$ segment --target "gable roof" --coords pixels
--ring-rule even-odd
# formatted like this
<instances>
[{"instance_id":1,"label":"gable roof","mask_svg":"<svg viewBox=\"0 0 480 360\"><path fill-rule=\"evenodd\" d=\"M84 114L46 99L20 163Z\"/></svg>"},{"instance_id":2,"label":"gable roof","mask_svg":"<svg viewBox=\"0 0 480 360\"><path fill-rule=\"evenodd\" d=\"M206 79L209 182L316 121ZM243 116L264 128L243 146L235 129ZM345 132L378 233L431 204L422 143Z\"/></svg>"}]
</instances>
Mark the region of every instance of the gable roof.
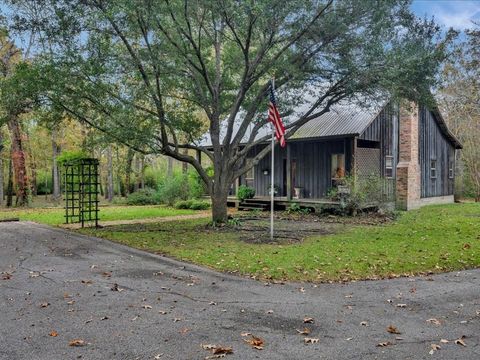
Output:
<instances>
[{"instance_id":1,"label":"gable roof","mask_svg":"<svg viewBox=\"0 0 480 360\"><path fill-rule=\"evenodd\" d=\"M331 107L329 112L311 120L299 128L288 140L301 140L348 136L360 136L370 125L375 120L379 114L388 104L387 100L381 101L371 101L369 106L356 102L351 102L344 101L336 104ZM450 131L447 126L445 121L437 108L433 108L432 112L437 123L442 133L456 149L461 149L462 145ZM270 125L266 125L259 130L255 139L259 139L271 133ZM206 146L212 146L208 132L200 141L199 145ZM250 125L242 139L242 143L246 143L254 125ZM222 124L220 138L222 141L226 131L226 124ZM234 125L234 129L233 133L236 134L240 125L240 121L236 121Z\"/></svg>"}]
</instances>

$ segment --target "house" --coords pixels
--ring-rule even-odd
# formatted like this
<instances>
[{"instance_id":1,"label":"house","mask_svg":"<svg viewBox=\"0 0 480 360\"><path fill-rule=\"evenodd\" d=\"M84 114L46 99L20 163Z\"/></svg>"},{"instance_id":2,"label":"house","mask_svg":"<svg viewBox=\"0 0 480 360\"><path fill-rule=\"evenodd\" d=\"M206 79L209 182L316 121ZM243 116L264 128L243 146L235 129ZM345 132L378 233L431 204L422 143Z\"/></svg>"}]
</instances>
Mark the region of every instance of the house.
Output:
<instances>
[{"instance_id":1,"label":"house","mask_svg":"<svg viewBox=\"0 0 480 360\"><path fill-rule=\"evenodd\" d=\"M328 192L340 185L344 177L350 175L356 178L376 176L384 180L384 188L385 196L395 203L397 208L407 210L417 208L425 204L453 202L455 171L455 151L463 147L448 129L438 109L430 109L409 102L401 106L388 102L375 108L366 108L359 105L348 104L335 106L327 113L307 123L297 130L295 134L287 140L287 147L281 148L276 144L274 161L275 167L274 180L275 200L278 204L287 206L290 201L303 202L306 206L327 201ZM256 199L266 201L270 193L271 179L271 156L267 155L246 174L238 179L231 190L233 195L242 183L256 189ZM270 144L258 145L251 153L251 157Z\"/></svg>"}]
</instances>

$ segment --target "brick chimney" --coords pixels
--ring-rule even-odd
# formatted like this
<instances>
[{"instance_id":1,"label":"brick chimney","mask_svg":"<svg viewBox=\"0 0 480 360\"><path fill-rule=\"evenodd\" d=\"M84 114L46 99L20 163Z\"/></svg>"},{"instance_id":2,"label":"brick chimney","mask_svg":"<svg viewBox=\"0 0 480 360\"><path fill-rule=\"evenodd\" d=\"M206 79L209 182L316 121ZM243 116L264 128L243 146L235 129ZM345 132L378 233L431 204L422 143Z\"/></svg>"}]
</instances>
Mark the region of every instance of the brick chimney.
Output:
<instances>
[{"instance_id":1,"label":"brick chimney","mask_svg":"<svg viewBox=\"0 0 480 360\"><path fill-rule=\"evenodd\" d=\"M402 101L400 106L399 129L399 161L397 165L396 178L396 208L403 210L409 210L418 207L421 194L420 165L419 164L419 138L418 134L419 130L419 115L418 106L412 102Z\"/></svg>"}]
</instances>

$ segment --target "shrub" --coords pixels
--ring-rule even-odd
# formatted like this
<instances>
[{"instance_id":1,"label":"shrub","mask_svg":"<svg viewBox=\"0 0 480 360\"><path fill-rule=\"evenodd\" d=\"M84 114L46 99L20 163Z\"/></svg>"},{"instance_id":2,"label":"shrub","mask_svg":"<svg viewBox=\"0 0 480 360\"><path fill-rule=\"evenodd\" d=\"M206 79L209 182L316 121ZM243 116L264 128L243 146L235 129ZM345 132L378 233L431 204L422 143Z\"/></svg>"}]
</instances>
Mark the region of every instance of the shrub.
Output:
<instances>
[{"instance_id":1,"label":"shrub","mask_svg":"<svg viewBox=\"0 0 480 360\"><path fill-rule=\"evenodd\" d=\"M176 202L174 206L175 208L180 209L203 210L207 210L206 209L210 208L210 204L208 202L199 200L189 199L191 200L185 200Z\"/></svg>"},{"instance_id":2,"label":"shrub","mask_svg":"<svg viewBox=\"0 0 480 360\"><path fill-rule=\"evenodd\" d=\"M189 193L190 197L194 198L198 198L206 194L206 186L204 182L200 176L197 171L190 171L188 174L188 179Z\"/></svg>"},{"instance_id":3,"label":"shrub","mask_svg":"<svg viewBox=\"0 0 480 360\"><path fill-rule=\"evenodd\" d=\"M311 210L310 208L302 207L296 203L291 203L287 209L287 213L292 214L308 214L312 211Z\"/></svg>"},{"instance_id":4,"label":"shrub","mask_svg":"<svg viewBox=\"0 0 480 360\"><path fill-rule=\"evenodd\" d=\"M146 189L141 189L128 195L126 202L129 205L154 205L159 203L157 194L156 194L155 190L154 190L150 188L144 188Z\"/></svg>"},{"instance_id":5,"label":"shrub","mask_svg":"<svg viewBox=\"0 0 480 360\"><path fill-rule=\"evenodd\" d=\"M385 208L389 200L385 191L385 179L375 175L370 176L360 177L355 178L353 177L346 177L342 185L341 184L342 191L340 191L340 186L336 189L329 192L330 197L334 200L340 202L341 212L344 214L355 215L361 210L368 206L374 206L380 209Z\"/></svg>"},{"instance_id":6,"label":"shrub","mask_svg":"<svg viewBox=\"0 0 480 360\"><path fill-rule=\"evenodd\" d=\"M165 178L162 184L160 185L158 193L158 198L159 202L173 206L177 200L186 200L190 197L189 190L188 178L183 174L175 175L169 178Z\"/></svg>"},{"instance_id":7,"label":"shrub","mask_svg":"<svg viewBox=\"0 0 480 360\"><path fill-rule=\"evenodd\" d=\"M238 191L237 198L242 201L243 201L246 199L250 199L254 197L255 195L255 189L247 186L245 185L241 185L238 189Z\"/></svg>"}]
</instances>

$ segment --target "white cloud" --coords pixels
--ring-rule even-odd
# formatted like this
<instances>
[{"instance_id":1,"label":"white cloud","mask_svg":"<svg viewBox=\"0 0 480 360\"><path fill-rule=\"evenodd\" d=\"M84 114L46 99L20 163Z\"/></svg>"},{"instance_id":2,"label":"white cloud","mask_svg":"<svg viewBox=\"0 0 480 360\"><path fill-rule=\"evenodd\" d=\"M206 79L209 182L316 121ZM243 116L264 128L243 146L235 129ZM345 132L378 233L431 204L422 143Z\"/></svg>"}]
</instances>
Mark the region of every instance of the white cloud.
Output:
<instances>
[{"instance_id":1,"label":"white cloud","mask_svg":"<svg viewBox=\"0 0 480 360\"><path fill-rule=\"evenodd\" d=\"M440 1L436 2L430 1L434 4L432 7L432 12L436 20L441 24L447 27L452 27L456 29L463 30L467 28L472 28L472 20L480 20L480 1L460 1L452 1L444 2Z\"/></svg>"}]
</instances>

